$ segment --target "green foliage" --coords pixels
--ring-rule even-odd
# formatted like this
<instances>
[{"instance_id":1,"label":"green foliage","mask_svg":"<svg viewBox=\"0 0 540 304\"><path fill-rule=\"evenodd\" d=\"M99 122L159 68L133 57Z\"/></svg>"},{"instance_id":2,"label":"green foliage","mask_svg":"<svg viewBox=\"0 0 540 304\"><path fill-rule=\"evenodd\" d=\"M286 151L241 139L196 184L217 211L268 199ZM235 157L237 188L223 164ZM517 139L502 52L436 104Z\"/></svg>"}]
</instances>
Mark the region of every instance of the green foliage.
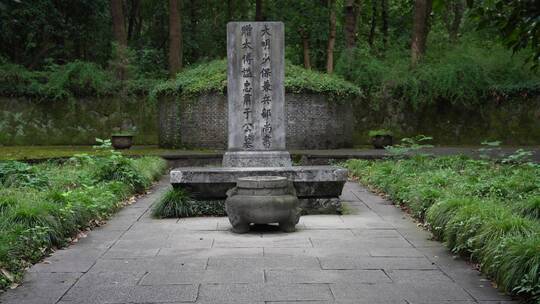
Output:
<instances>
[{"instance_id":1,"label":"green foliage","mask_svg":"<svg viewBox=\"0 0 540 304\"><path fill-rule=\"evenodd\" d=\"M378 129L376 130L370 130L368 134L369 137L384 136L393 136L393 132L391 130L385 129Z\"/></svg>"},{"instance_id":2,"label":"green foliage","mask_svg":"<svg viewBox=\"0 0 540 304\"><path fill-rule=\"evenodd\" d=\"M338 76L325 74L311 70L304 69L304 68L287 63L285 69L285 91L293 93L303 93L307 92L312 93L319 93L328 95L331 99L341 101L345 100L347 101L362 96L362 92L360 88L355 85L344 80Z\"/></svg>"},{"instance_id":3,"label":"green foliage","mask_svg":"<svg viewBox=\"0 0 540 304\"><path fill-rule=\"evenodd\" d=\"M395 156L399 157L403 157L411 152L418 151L422 149L431 148L434 146L426 143L430 141L434 138L427 136L422 135L418 135L412 138L405 138L401 139L401 143L396 145L385 147L386 150Z\"/></svg>"},{"instance_id":4,"label":"green foliage","mask_svg":"<svg viewBox=\"0 0 540 304\"><path fill-rule=\"evenodd\" d=\"M157 80L132 72L137 76L121 82L114 77L111 72L94 63L75 60L64 65L52 64L47 65L43 71L30 71L22 66L9 63L0 63L0 96L22 96L40 99L55 100L65 100L84 97L99 97L116 95L120 93L126 95L147 94L150 88L156 84Z\"/></svg>"},{"instance_id":5,"label":"green foliage","mask_svg":"<svg viewBox=\"0 0 540 304\"><path fill-rule=\"evenodd\" d=\"M503 100L512 96L520 96L533 95L540 91L540 76L535 72L528 69L525 60L526 54L512 54L497 43L484 43L474 35L462 38L462 43L455 45L443 45L437 48L429 49L423 61L413 69L410 69L408 51L393 46L388 49L385 57L376 56L371 50L360 47L356 49L344 51L339 58L336 67L336 72L360 87L365 92L372 107L376 109L390 102L399 103L402 109L419 109L426 105L443 102L468 108L473 108L494 100Z\"/></svg>"},{"instance_id":6,"label":"green foliage","mask_svg":"<svg viewBox=\"0 0 540 304\"><path fill-rule=\"evenodd\" d=\"M225 60L217 60L201 64L185 70L177 75L176 79L162 82L157 85L150 93L150 99L154 100L163 95L188 97L211 92L225 94L227 85L227 64ZM300 67L287 63L285 69L285 91L293 93L305 93L305 92L326 94L336 100L348 100L362 95L360 88L338 77L304 69Z\"/></svg>"},{"instance_id":7,"label":"green foliage","mask_svg":"<svg viewBox=\"0 0 540 304\"><path fill-rule=\"evenodd\" d=\"M46 186L48 183L46 178L38 171L33 167L25 163L19 162L0 162L0 185L4 187L39 187Z\"/></svg>"},{"instance_id":8,"label":"green foliage","mask_svg":"<svg viewBox=\"0 0 540 304\"><path fill-rule=\"evenodd\" d=\"M192 199L187 191L179 188L173 188L164 194L163 196L153 209L152 213L154 217L161 218L175 218L199 216L225 216L224 201L198 201Z\"/></svg>"},{"instance_id":9,"label":"green foliage","mask_svg":"<svg viewBox=\"0 0 540 304\"><path fill-rule=\"evenodd\" d=\"M492 274L495 278L506 291L520 295L532 297L532 301L540 299L540 233L535 235L520 236L503 239L492 254L493 258L488 266Z\"/></svg>"},{"instance_id":10,"label":"green foliage","mask_svg":"<svg viewBox=\"0 0 540 304\"><path fill-rule=\"evenodd\" d=\"M61 66L55 64L48 66L47 75L47 81L43 87L45 95L56 100L63 100L72 97L97 96L111 95L114 91L115 82L113 77L107 72L97 65L93 63L79 61L74 61Z\"/></svg>"},{"instance_id":11,"label":"green foliage","mask_svg":"<svg viewBox=\"0 0 540 304\"><path fill-rule=\"evenodd\" d=\"M167 191L154 208L152 212L153 216L159 218L173 218L188 217L193 216L192 204L191 204L188 193L181 189L173 189L168 191Z\"/></svg>"},{"instance_id":12,"label":"green foliage","mask_svg":"<svg viewBox=\"0 0 540 304\"><path fill-rule=\"evenodd\" d=\"M538 67L540 59L540 26L538 23L538 17L540 14L540 6L533 0L520 1L498 0L481 0L474 11L474 15L479 21L479 27L495 29L501 36L505 45L515 52L530 47L533 51L529 59L534 65L534 67Z\"/></svg>"},{"instance_id":13,"label":"green foliage","mask_svg":"<svg viewBox=\"0 0 540 304\"><path fill-rule=\"evenodd\" d=\"M540 232L539 210L540 206L540 167L521 162L508 162L504 163L453 156L432 158L416 157L405 159L378 161L352 160L347 162L348 169L364 183L376 187L390 195L393 200L407 207L415 217L425 221L427 227L454 252L465 255L480 263L482 271L496 280L501 289L527 298L534 302L540 300L540 250L538 236Z\"/></svg>"},{"instance_id":14,"label":"green foliage","mask_svg":"<svg viewBox=\"0 0 540 304\"><path fill-rule=\"evenodd\" d=\"M49 162L36 165L30 165L18 162L10 161L0 163L0 269L0 289L4 289L13 283L21 280L25 268L41 259L53 249L63 246L79 231L109 217L115 211L122 206L122 201L135 191L147 187L165 171L166 163L162 158L148 157L131 159L115 154L98 156L79 155L64 163ZM113 166L118 171L112 172L103 168L104 165Z\"/></svg>"},{"instance_id":15,"label":"green foliage","mask_svg":"<svg viewBox=\"0 0 540 304\"><path fill-rule=\"evenodd\" d=\"M227 64L225 60L217 60L200 64L187 69L182 72L177 74L176 79L161 82L154 87L150 93L150 99L155 100L158 96L165 95L177 95L190 96L212 92L217 92L222 93L226 92L227 82L226 73L227 75Z\"/></svg>"}]
</instances>

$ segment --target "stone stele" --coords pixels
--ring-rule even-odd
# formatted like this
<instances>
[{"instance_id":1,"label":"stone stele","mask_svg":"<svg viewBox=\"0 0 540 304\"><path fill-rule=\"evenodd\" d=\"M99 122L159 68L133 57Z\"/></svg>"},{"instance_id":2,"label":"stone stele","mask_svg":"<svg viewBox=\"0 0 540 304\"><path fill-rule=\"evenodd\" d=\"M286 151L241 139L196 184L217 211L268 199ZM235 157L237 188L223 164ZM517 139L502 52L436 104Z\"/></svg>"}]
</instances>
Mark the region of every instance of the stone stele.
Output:
<instances>
[{"instance_id":1,"label":"stone stele","mask_svg":"<svg viewBox=\"0 0 540 304\"><path fill-rule=\"evenodd\" d=\"M290 155L286 150L286 131L284 83L284 26L282 22L231 22L227 24L228 90L228 151L224 154L223 167L284 167L292 165Z\"/></svg>"},{"instance_id":2,"label":"stone stele","mask_svg":"<svg viewBox=\"0 0 540 304\"><path fill-rule=\"evenodd\" d=\"M180 167L171 171L170 180L173 186L189 191L193 197L199 200L219 200L227 198L227 191L236 186L239 178L273 176L285 178L294 186L296 195L299 199L312 201L320 199L331 200L337 199L341 195L343 187L347 179L347 169L335 166L292 166L290 155L286 150L286 122L284 112L284 25L280 22L230 22L227 27L228 81L228 150L224 155L222 167ZM283 224L286 230L292 226Z\"/></svg>"}]
</instances>

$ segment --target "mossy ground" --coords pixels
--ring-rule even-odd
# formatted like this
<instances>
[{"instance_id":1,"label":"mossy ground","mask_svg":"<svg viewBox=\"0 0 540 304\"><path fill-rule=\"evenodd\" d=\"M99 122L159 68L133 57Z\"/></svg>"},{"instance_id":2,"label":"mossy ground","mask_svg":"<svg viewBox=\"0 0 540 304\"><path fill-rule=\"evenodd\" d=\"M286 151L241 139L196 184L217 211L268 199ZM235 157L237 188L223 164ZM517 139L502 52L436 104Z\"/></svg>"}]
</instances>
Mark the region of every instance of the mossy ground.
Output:
<instances>
[{"instance_id":1,"label":"mossy ground","mask_svg":"<svg viewBox=\"0 0 540 304\"><path fill-rule=\"evenodd\" d=\"M104 153L104 152L94 149L90 146L0 146L0 161L5 160L36 160L36 161L49 159L62 158L68 158L78 154L99 155ZM202 149L192 150L164 149L159 148L156 146L135 146L126 150L120 150L120 153L126 156L159 156L175 154L191 153L195 152L200 153L215 153L215 150L206 150Z\"/></svg>"}]
</instances>

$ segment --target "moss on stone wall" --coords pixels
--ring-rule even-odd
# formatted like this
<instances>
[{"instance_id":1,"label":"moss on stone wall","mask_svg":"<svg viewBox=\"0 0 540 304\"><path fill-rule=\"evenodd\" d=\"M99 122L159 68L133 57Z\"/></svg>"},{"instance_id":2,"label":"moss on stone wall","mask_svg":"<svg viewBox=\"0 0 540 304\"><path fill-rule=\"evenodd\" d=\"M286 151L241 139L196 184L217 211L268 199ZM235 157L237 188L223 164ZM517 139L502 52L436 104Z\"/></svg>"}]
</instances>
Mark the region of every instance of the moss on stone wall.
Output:
<instances>
[{"instance_id":1,"label":"moss on stone wall","mask_svg":"<svg viewBox=\"0 0 540 304\"><path fill-rule=\"evenodd\" d=\"M136 144L157 144L158 123L157 106L147 103L145 98L130 98L108 97L106 98L92 98L78 99L73 102L68 103L60 101L42 102L24 98L0 98L0 145L80 145L95 144L95 138L109 138L117 129L128 126L132 126L136 128L134 140Z\"/></svg>"},{"instance_id":2,"label":"moss on stone wall","mask_svg":"<svg viewBox=\"0 0 540 304\"><path fill-rule=\"evenodd\" d=\"M371 130L384 128L392 130L396 138L411 137L419 134L423 134L434 138L433 143L444 145L478 145L485 140L498 140L507 145L538 145L540 141L540 97L530 98L512 99L502 102L494 101L478 108L467 108L442 102L417 108L405 107L396 102L388 102L382 105L377 109L370 108L365 102L355 106L355 116L357 120L353 140L358 145L369 144L368 132Z\"/></svg>"}]
</instances>

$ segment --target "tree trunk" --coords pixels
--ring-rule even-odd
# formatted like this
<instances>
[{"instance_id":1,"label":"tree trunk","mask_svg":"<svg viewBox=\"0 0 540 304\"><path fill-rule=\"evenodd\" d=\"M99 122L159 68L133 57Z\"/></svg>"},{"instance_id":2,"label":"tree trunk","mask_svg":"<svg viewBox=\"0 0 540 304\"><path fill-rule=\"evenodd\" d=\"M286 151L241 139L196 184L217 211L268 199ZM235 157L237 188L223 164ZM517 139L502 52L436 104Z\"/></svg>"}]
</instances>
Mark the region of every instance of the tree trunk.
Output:
<instances>
[{"instance_id":1,"label":"tree trunk","mask_svg":"<svg viewBox=\"0 0 540 304\"><path fill-rule=\"evenodd\" d=\"M191 49L191 57L192 63L196 61L198 57L198 45L196 42L197 36L198 38L197 31L197 5L196 0L190 0L190 23L191 29L190 27L191 39L192 39L194 43L192 48Z\"/></svg>"},{"instance_id":2,"label":"tree trunk","mask_svg":"<svg viewBox=\"0 0 540 304\"><path fill-rule=\"evenodd\" d=\"M328 7L330 11L329 18L329 34L327 50L327 59L326 70L328 74L332 74L334 66L334 50L336 35L336 19L335 4L335 0L328 0Z\"/></svg>"},{"instance_id":3,"label":"tree trunk","mask_svg":"<svg viewBox=\"0 0 540 304\"><path fill-rule=\"evenodd\" d=\"M390 0L381 0L381 8L382 26L381 30L382 30L383 39L383 43L384 49L386 49L388 40L388 1Z\"/></svg>"},{"instance_id":4,"label":"tree trunk","mask_svg":"<svg viewBox=\"0 0 540 304\"><path fill-rule=\"evenodd\" d=\"M178 4L178 0L169 0L169 74L171 78L174 78L178 72L182 69L182 41L181 26L179 8Z\"/></svg>"},{"instance_id":5,"label":"tree trunk","mask_svg":"<svg viewBox=\"0 0 540 304\"><path fill-rule=\"evenodd\" d=\"M141 35L142 30L143 20L141 12L141 10L139 9L137 17L136 16L137 20L135 28L134 39L136 41L138 41Z\"/></svg>"},{"instance_id":6,"label":"tree trunk","mask_svg":"<svg viewBox=\"0 0 540 304\"><path fill-rule=\"evenodd\" d=\"M128 41L132 41L135 35L136 34L134 34L138 26L137 23L138 23L138 19L140 15L140 0L131 0L131 8L128 23L128 30L127 39Z\"/></svg>"},{"instance_id":7,"label":"tree trunk","mask_svg":"<svg viewBox=\"0 0 540 304\"><path fill-rule=\"evenodd\" d=\"M300 28L299 31L302 41L303 48L303 52L304 68L309 69L311 69L310 53L309 40L309 36L304 29L305 28Z\"/></svg>"},{"instance_id":8,"label":"tree trunk","mask_svg":"<svg viewBox=\"0 0 540 304\"><path fill-rule=\"evenodd\" d=\"M458 38L459 31L465 8L465 3L461 0L453 0L447 4L446 13L443 19L447 28L448 32L449 42L453 43L457 42Z\"/></svg>"},{"instance_id":9,"label":"tree trunk","mask_svg":"<svg viewBox=\"0 0 540 304\"><path fill-rule=\"evenodd\" d=\"M255 21L262 21L264 20L262 10L263 10L262 5L263 7L263 0L256 0L256 12Z\"/></svg>"},{"instance_id":10,"label":"tree trunk","mask_svg":"<svg viewBox=\"0 0 540 304\"><path fill-rule=\"evenodd\" d=\"M357 26L358 18L360 10L360 0L347 0L345 4L344 11L344 16L345 40L347 49L353 48L356 46L357 38Z\"/></svg>"},{"instance_id":11,"label":"tree trunk","mask_svg":"<svg viewBox=\"0 0 540 304\"><path fill-rule=\"evenodd\" d=\"M125 80L127 76L126 75L126 67L128 63L127 58L127 37L125 27L125 22L123 8L123 0L111 0L111 13L113 24L113 33L117 44L116 55L118 61L115 65L116 73L116 77L120 80Z\"/></svg>"},{"instance_id":12,"label":"tree trunk","mask_svg":"<svg viewBox=\"0 0 540 304\"><path fill-rule=\"evenodd\" d=\"M373 46L373 42L374 42L376 28L377 18L377 2L376 0L372 0L372 15L371 22L370 33L368 38L368 42L371 47Z\"/></svg>"},{"instance_id":13,"label":"tree trunk","mask_svg":"<svg viewBox=\"0 0 540 304\"><path fill-rule=\"evenodd\" d=\"M123 10L123 0L111 0L110 5L111 3L111 13L113 25L113 30L115 39L119 46L127 47L127 37L125 27L125 22Z\"/></svg>"},{"instance_id":14,"label":"tree trunk","mask_svg":"<svg viewBox=\"0 0 540 304\"><path fill-rule=\"evenodd\" d=\"M412 66L415 66L421 59L425 53L426 49L426 44L427 38L429 31L429 15L431 14L432 4L432 0L415 0L414 16L413 25L413 34L411 46L411 60Z\"/></svg>"}]
</instances>

